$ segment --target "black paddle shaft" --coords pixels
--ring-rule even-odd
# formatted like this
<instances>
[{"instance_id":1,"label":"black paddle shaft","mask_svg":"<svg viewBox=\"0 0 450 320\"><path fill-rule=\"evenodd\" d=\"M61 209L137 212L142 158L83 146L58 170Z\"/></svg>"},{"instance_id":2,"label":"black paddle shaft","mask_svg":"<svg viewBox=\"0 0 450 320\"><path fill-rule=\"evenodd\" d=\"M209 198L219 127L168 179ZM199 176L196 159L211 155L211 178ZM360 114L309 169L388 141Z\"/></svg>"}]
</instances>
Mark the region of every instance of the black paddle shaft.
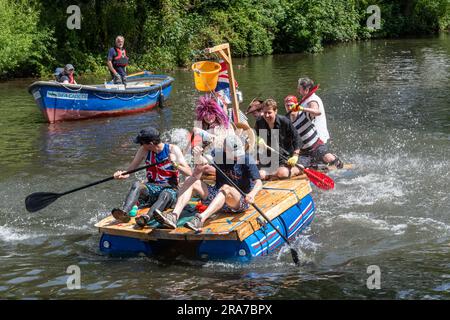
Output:
<instances>
[{"instance_id":1,"label":"black paddle shaft","mask_svg":"<svg viewBox=\"0 0 450 320\"><path fill-rule=\"evenodd\" d=\"M27 211L31 212L35 212L40 210L46 207L50 204L57 200L59 197L81 190L103 183L114 179L114 176L103 179L62 193L38 192L28 195L25 200L25 204ZM146 165L123 173L123 175L130 174L164 162L165 161L159 162L152 164Z\"/></svg>"},{"instance_id":2,"label":"black paddle shaft","mask_svg":"<svg viewBox=\"0 0 450 320\"><path fill-rule=\"evenodd\" d=\"M288 245L290 247L293 260L296 265L300 264L299 263L298 253L296 251L292 246L287 238L281 232L270 220L264 213L256 204L252 203L252 205L258 212L272 227L281 237ZM225 175L225 174L217 165L214 161L210 160L210 164L216 169L217 173L221 174L229 184L239 191L240 194L245 197L246 195L229 177Z\"/></svg>"},{"instance_id":3,"label":"black paddle shaft","mask_svg":"<svg viewBox=\"0 0 450 320\"><path fill-rule=\"evenodd\" d=\"M84 186L79 187L65 192L58 195L62 196L71 193L87 188L106 182L112 180L114 180L114 176L112 176L107 178L106 178L89 184ZM131 174L136 172L159 164L163 162L157 162L159 163L155 163L143 166L137 168L126 172L121 174L124 175Z\"/></svg>"},{"instance_id":4,"label":"black paddle shaft","mask_svg":"<svg viewBox=\"0 0 450 320\"><path fill-rule=\"evenodd\" d=\"M283 155L279 152L273 148L267 146L270 150L276 153L285 161L289 160L288 159L288 158ZM302 165L297 163L296 166L302 170L305 170L305 167ZM283 152L286 152L287 154L287 151L281 147L280 146L280 150Z\"/></svg>"}]
</instances>

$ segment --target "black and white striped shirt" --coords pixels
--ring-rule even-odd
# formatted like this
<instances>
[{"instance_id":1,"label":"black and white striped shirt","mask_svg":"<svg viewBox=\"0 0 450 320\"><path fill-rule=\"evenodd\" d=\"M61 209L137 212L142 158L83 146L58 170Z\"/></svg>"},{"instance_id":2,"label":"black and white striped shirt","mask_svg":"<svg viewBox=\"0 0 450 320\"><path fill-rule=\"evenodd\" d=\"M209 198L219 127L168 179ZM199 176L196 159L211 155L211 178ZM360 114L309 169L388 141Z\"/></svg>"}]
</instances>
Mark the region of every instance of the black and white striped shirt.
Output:
<instances>
[{"instance_id":1,"label":"black and white striped shirt","mask_svg":"<svg viewBox=\"0 0 450 320\"><path fill-rule=\"evenodd\" d=\"M319 137L317 130L315 126L312 121L313 119L309 113L304 112L300 112L297 117L293 122L293 125L299 134L300 138L303 143L302 150L308 151L312 149L313 145L318 141Z\"/></svg>"}]
</instances>

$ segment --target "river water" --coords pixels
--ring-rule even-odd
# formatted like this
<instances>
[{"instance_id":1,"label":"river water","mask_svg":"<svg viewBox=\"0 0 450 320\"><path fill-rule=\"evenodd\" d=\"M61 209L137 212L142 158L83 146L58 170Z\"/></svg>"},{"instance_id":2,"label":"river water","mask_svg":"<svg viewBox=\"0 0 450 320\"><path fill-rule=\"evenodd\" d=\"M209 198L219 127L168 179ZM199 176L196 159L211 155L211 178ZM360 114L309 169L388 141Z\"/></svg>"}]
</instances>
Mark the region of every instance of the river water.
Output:
<instances>
[{"instance_id":1,"label":"river water","mask_svg":"<svg viewBox=\"0 0 450 320\"><path fill-rule=\"evenodd\" d=\"M281 102L285 95L294 94L298 77L307 75L321 84L319 93L325 104L333 148L346 162L354 164L354 169L330 173L336 184L335 190L325 192L314 188L313 197L317 206L316 217L309 228L293 243L300 253L302 264L300 268L294 266L287 248L248 264L217 262L202 263L181 257L171 262L146 257L114 258L103 255L98 249L99 235L94 225L121 202L130 182L114 181L63 197L42 211L32 214L25 211L24 200L28 194L39 191L61 192L110 176L116 170L127 166L137 149L131 140L141 128L152 124L167 134L177 134L174 128L190 128L193 123L192 111L199 93L194 90L192 73L182 70L173 72L174 90L165 108L137 115L47 125L26 88L34 79L27 79L0 83L0 166L0 299L69 298L98 299L117 298L184 299L450 299L450 231L449 166L450 150L450 35L443 34L435 38L372 41L334 46L317 55L300 54L234 59L236 76L244 96L243 110L254 96L272 97ZM81 271L81 290L69 290L66 285L69 265L78 265ZM367 288L368 266L378 266L381 273L380 289ZM79 79L85 83L93 79Z\"/></svg>"}]
</instances>

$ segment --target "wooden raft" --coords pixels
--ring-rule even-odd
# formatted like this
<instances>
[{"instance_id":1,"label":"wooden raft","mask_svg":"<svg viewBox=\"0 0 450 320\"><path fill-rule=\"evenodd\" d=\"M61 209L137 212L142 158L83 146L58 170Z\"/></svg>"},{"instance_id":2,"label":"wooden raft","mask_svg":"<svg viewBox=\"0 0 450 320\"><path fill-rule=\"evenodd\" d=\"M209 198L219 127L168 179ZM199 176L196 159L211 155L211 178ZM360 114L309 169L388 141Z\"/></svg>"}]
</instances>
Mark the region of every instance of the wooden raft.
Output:
<instances>
[{"instance_id":1,"label":"wooden raft","mask_svg":"<svg viewBox=\"0 0 450 320\"><path fill-rule=\"evenodd\" d=\"M265 221L252 206L248 210L239 214L233 214L219 212L209 218L206 222L201 233L196 233L189 229L179 225L177 229L167 229L147 227L142 229L136 226L134 217L127 223L122 223L109 216L98 222L95 226L99 228L99 232L114 235L136 238L144 240L157 240L161 239L176 240L243 240L256 231L261 227L261 221ZM311 192L311 187L308 179L297 179L293 180L284 180L270 181L264 184L264 189L259 192L255 200L255 204L261 208L268 218L272 220L297 203L298 201ZM138 211L138 215L145 214L149 209L145 208ZM186 213L184 212L180 215L180 222ZM195 214L191 210L191 215Z\"/></svg>"}]
</instances>

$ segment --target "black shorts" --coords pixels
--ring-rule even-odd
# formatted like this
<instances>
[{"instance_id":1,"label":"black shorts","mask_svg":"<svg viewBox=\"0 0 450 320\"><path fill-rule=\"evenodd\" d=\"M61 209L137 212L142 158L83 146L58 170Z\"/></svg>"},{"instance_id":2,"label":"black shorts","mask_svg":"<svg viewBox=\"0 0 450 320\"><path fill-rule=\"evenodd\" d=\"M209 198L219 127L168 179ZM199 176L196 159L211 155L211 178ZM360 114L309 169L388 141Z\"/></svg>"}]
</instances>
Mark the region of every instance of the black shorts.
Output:
<instances>
[{"instance_id":1,"label":"black shorts","mask_svg":"<svg viewBox=\"0 0 450 320\"><path fill-rule=\"evenodd\" d=\"M299 157L298 163L304 166L305 167L309 167L313 164L323 162L323 157L330 152L327 144L325 143L326 144L321 144L314 148L314 149L307 151L302 151L300 156Z\"/></svg>"}]
</instances>

